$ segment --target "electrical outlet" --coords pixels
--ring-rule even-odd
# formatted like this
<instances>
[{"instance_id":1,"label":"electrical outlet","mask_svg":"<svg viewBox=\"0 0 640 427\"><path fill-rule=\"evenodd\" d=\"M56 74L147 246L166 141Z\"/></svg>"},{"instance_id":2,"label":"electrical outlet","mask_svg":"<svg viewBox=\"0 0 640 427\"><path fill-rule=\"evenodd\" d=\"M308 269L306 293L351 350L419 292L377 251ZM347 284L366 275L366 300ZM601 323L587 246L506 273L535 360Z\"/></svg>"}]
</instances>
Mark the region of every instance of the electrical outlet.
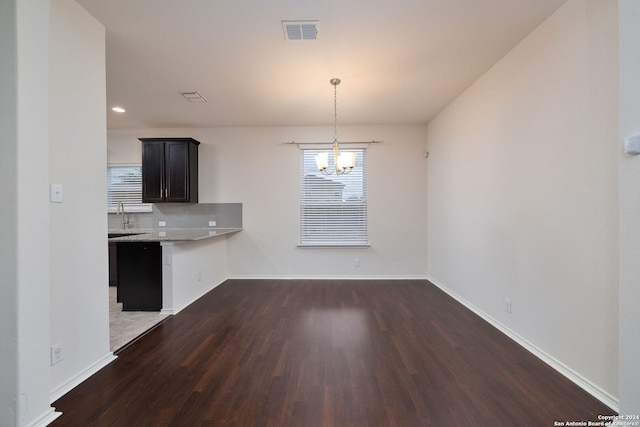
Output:
<instances>
[{"instance_id":1,"label":"electrical outlet","mask_svg":"<svg viewBox=\"0 0 640 427\"><path fill-rule=\"evenodd\" d=\"M159 221L158 225L160 226L158 227L166 227L167 224L166 221Z\"/></svg>"},{"instance_id":2,"label":"electrical outlet","mask_svg":"<svg viewBox=\"0 0 640 427\"><path fill-rule=\"evenodd\" d=\"M360 260L359 258L355 258L354 263L354 267L360 267Z\"/></svg>"},{"instance_id":3,"label":"electrical outlet","mask_svg":"<svg viewBox=\"0 0 640 427\"><path fill-rule=\"evenodd\" d=\"M62 343L58 343L51 346L51 366L55 365L63 360L63 350Z\"/></svg>"},{"instance_id":4,"label":"electrical outlet","mask_svg":"<svg viewBox=\"0 0 640 427\"><path fill-rule=\"evenodd\" d=\"M506 313L511 314L512 312L512 300L508 298L505 298L504 301L504 309Z\"/></svg>"},{"instance_id":5,"label":"electrical outlet","mask_svg":"<svg viewBox=\"0 0 640 427\"><path fill-rule=\"evenodd\" d=\"M216 225L216 221L209 221L208 224L211 227L215 227Z\"/></svg>"}]
</instances>

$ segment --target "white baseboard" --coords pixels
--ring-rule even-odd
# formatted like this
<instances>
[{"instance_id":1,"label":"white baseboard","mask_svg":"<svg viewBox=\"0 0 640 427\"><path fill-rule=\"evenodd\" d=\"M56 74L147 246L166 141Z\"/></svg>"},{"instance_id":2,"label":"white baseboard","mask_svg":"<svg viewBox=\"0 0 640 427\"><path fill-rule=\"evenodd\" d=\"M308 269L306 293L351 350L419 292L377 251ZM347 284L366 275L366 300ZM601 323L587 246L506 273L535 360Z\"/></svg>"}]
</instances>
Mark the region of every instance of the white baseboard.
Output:
<instances>
[{"instance_id":1,"label":"white baseboard","mask_svg":"<svg viewBox=\"0 0 640 427\"><path fill-rule=\"evenodd\" d=\"M63 413L53 411L55 409L51 407L36 420L27 425L29 427L45 427L52 423L56 419Z\"/></svg>"},{"instance_id":2,"label":"white baseboard","mask_svg":"<svg viewBox=\"0 0 640 427\"><path fill-rule=\"evenodd\" d=\"M108 354L68 381L50 392L50 402L53 403L61 397L94 374L107 365L118 358L113 353L109 352Z\"/></svg>"},{"instance_id":3,"label":"white baseboard","mask_svg":"<svg viewBox=\"0 0 640 427\"><path fill-rule=\"evenodd\" d=\"M392 275L390 276L382 276L378 275L374 276L302 276L284 276L280 275L274 276L266 276L262 275L258 276L237 276L231 275L226 278L230 280L236 279L239 280L428 280L426 276L413 275L401 276Z\"/></svg>"},{"instance_id":4,"label":"white baseboard","mask_svg":"<svg viewBox=\"0 0 640 427\"><path fill-rule=\"evenodd\" d=\"M177 307L166 309L163 308L160 312L161 314L174 315L178 313L203 296L221 284L228 279L223 279L220 281L214 283L205 289L200 293L190 299Z\"/></svg>"},{"instance_id":5,"label":"white baseboard","mask_svg":"<svg viewBox=\"0 0 640 427\"><path fill-rule=\"evenodd\" d=\"M465 299L455 293L432 277L426 279L432 283L457 301L476 314L524 348L594 397L615 411L619 413L619 400L609 393L587 379L580 374L538 347L506 326L478 308Z\"/></svg>"}]
</instances>

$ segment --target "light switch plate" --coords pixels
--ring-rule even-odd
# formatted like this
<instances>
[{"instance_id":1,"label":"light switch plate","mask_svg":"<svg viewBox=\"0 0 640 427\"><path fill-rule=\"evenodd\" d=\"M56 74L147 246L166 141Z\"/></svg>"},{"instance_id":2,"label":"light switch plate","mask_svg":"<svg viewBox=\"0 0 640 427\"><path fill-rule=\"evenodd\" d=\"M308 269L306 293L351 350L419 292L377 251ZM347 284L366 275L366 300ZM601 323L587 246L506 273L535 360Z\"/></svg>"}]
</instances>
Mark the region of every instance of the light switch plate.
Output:
<instances>
[{"instance_id":1,"label":"light switch plate","mask_svg":"<svg viewBox=\"0 0 640 427\"><path fill-rule=\"evenodd\" d=\"M63 360L63 345L62 343L58 343L51 346L51 352L50 356L51 366L55 365Z\"/></svg>"},{"instance_id":2,"label":"light switch plate","mask_svg":"<svg viewBox=\"0 0 640 427\"><path fill-rule=\"evenodd\" d=\"M159 221L158 225L160 226L158 227L166 227L167 223L166 225L166 221Z\"/></svg>"},{"instance_id":3,"label":"light switch plate","mask_svg":"<svg viewBox=\"0 0 640 427\"><path fill-rule=\"evenodd\" d=\"M50 185L50 201L54 203L62 203L63 201L63 188L62 184L52 183Z\"/></svg>"},{"instance_id":4,"label":"light switch plate","mask_svg":"<svg viewBox=\"0 0 640 427\"><path fill-rule=\"evenodd\" d=\"M625 143L625 152L628 154L635 155L640 154L640 135L637 135L626 138Z\"/></svg>"}]
</instances>

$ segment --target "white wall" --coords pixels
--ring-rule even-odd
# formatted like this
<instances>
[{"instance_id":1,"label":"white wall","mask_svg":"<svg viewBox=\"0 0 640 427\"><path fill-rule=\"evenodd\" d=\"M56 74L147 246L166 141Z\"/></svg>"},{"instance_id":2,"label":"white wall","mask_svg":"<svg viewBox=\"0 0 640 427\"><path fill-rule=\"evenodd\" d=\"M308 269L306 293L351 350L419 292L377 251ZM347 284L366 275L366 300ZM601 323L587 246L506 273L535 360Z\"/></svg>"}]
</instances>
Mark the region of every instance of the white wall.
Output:
<instances>
[{"instance_id":1,"label":"white wall","mask_svg":"<svg viewBox=\"0 0 640 427\"><path fill-rule=\"evenodd\" d=\"M620 189L620 367L619 371L621 414L640 414L640 328L640 234L640 192L638 184L640 180L640 157L623 154L621 148L619 161L620 175L619 185ZM619 102L620 120L620 148L625 137L640 134L640 64L640 57L638 51L640 44L640 3L636 0L620 0L619 6L620 66L620 98Z\"/></svg>"},{"instance_id":2,"label":"white wall","mask_svg":"<svg viewBox=\"0 0 640 427\"><path fill-rule=\"evenodd\" d=\"M0 210L2 279L0 309L0 426L45 425L56 417L49 403L52 388L83 373L102 356L108 353L108 330L105 203L106 197L104 168L106 159L104 29L71 0L43 0L27 2L0 2L0 49L1 57L0 102L3 142L0 146L1 182L4 198ZM55 367L50 367L50 346L52 339L64 342L65 360ZM49 202L49 180L64 184L64 204L53 206Z\"/></svg>"},{"instance_id":3,"label":"white wall","mask_svg":"<svg viewBox=\"0 0 640 427\"><path fill-rule=\"evenodd\" d=\"M222 236L193 242L162 244L163 257L169 256L172 265L163 264L163 312L170 314L176 314L190 304L227 279L227 236Z\"/></svg>"},{"instance_id":4,"label":"white wall","mask_svg":"<svg viewBox=\"0 0 640 427\"><path fill-rule=\"evenodd\" d=\"M5 142L0 145L0 187L5 201L0 206L0 271L2 271L0 287L0 385L0 419L6 420L5 425L15 424L17 416L18 374L16 367L18 363L18 354L17 341L18 337L17 318L18 269L15 249L18 241L18 234L15 226L17 221L17 203L18 177L17 166L18 134L17 87L18 83L17 66L17 53L18 47L16 1L0 2L0 68L0 139Z\"/></svg>"},{"instance_id":5,"label":"white wall","mask_svg":"<svg viewBox=\"0 0 640 427\"><path fill-rule=\"evenodd\" d=\"M42 378L48 378L49 316L49 257L48 236L49 224L46 220L48 209L48 162L47 47L49 12L49 0L26 2L10 1L0 2L0 129L2 140L0 144L0 187L3 193L3 202L0 211L0 265L2 273L0 297L0 426L24 425L53 419L53 410L49 405L48 385Z\"/></svg>"},{"instance_id":6,"label":"white wall","mask_svg":"<svg viewBox=\"0 0 640 427\"><path fill-rule=\"evenodd\" d=\"M105 28L73 0L52 0L51 7L49 58L49 100L50 114L49 137L49 175L46 180L63 185L63 203L50 203L51 281L51 344L62 343L64 360L50 368L51 390L54 398L69 389L79 381L113 358L109 349L108 286L106 195L106 117Z\"/></svg>"},{"instance_id":7,"label":"white wall","mask_svg":"<svg viewBox=\"0 0 640 427\"><path fill-rule=\"evenodd\" d=\"M109 163L140 162L139 137L190 136L201 142L199 149L199 170L200 202L243 202L243 231L228 238L228 273L232 277L426 277L426 159L422 156L426 149L426 126L347 126L338 128L341 141L360 141L383 140L383 144L371 144L368 150L369 235L371 247L364 249L299 249L299 151L296 146L282 144L287 141L310 142L328 140L334 135L329 127L274 127L198 129L110 130L108 136ZM360 258L361 267L354 267L354 258Z\"/></svg>"},{"instance_id":8,"label":"white wall","mask_svg":"<svg viewBox=\"0 0 640 427\"><path fill-rule=\"evenodd\" d=\"M618 405L618 310L617 85L616 3L596 0L570 0L493 67L429 124L428 211L429 277L525 343L610 405ZM504 313L504 298L512 298L512 314Z\"/></svg>"},{"instance_id":9,"label":"white wall","mask_svg":"<svg viewBox=\"0 0 640 427\"><path fill-rule=\"evenodd\" d=\"M42 386L42 379L48 376L48 337L49 302L48 223L40 217L48 212L46 179L48 173L47 126L47 46L49 1L35 2L2 2L2 14L8 21L7 34L3 34L2 57L9 72L3 78L2 114L3 128L9 133L2 143L3 194L7 196L3 203L2 220L3 273L2 298L3 327L2 344L2 404L0 411L1 425L23 425L52 418L53 412L48 403L48 388Z\"/></svg>"}]
</instances>

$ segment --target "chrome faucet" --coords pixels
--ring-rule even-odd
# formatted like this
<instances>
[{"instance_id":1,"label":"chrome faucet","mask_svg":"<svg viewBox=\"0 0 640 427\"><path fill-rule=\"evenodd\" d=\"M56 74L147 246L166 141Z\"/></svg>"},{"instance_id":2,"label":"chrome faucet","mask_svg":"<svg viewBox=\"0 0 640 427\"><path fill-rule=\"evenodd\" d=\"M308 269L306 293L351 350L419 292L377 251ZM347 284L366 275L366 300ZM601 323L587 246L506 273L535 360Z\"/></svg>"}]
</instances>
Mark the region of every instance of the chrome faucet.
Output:
<instances>
[{"instance_id":1,"label":"chrome faucet","mask_svg":"<svg viewBox=\"0 0 640 427\"><path fill-rule=\"evenodd\" d=\"M119 201L117 206L116 215L122 215L122 229L124 230L129 223L129 219L125 217L125 213L123 201Z\"/></svg>"}]
</instances>

